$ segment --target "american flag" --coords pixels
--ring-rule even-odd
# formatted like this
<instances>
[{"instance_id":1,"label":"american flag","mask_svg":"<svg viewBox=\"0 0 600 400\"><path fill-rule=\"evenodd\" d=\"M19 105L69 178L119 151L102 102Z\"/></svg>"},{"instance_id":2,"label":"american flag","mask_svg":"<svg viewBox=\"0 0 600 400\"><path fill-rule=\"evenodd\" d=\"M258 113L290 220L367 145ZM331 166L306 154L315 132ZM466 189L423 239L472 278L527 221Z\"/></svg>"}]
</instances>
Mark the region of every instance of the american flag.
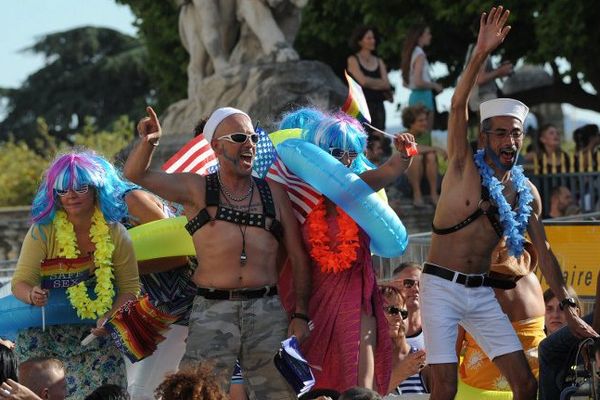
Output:
<instances>
[{"instance_id":1,"label":"american flag","mask_svg":"<svg viewBox=\"0 0 600 400\"><path fill-rule=\"evenodd\" d=\"M288 170L281 160L278 158L271 166L267 174L267 178L282 184L286 187L289 197L291 201L294 214L300 223L303 224L308 214L312 211L319 201L321 194L309 185Z\"/></svg>"},{"instance_id":2,"label":"american flag","mask_svg":"<svg viewBox=\"0 0 600 400\"><path fill-rule=\"evenodd\" d=\"M173 156L169 160L163 164L162 168L166 173L189 172L205 175L216 171L218 164L217 159L210 145L203 135L201 134L191 140Z\"/></svg>"}]
</instances>

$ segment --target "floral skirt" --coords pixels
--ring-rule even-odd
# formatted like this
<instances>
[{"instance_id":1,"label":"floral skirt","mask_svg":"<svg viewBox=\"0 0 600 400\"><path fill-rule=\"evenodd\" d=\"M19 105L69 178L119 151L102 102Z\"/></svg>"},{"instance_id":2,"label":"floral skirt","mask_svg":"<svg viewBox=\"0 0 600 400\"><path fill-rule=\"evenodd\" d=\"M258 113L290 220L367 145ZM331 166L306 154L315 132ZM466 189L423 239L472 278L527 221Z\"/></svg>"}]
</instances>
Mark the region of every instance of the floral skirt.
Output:
<instances>
[{"instance_id":1,"label":"floral skirt","mask_svg":"<svg viewBox=\"0 0 600 400\"><path fill-rule=\"evenodd\" d=\"M90 333L91 325L58 325L56 326L47 326L44 333L41 328L31 328L20 331L17 337L15 351L20 363L32 357L49 357L58 359L64 363L67 383L67 399L83 399L99 386L109 383L127 388L124 359L113 344L110 337L99 337L87 346L81 346L81 340Z\"/></svg>"}]
</instances>

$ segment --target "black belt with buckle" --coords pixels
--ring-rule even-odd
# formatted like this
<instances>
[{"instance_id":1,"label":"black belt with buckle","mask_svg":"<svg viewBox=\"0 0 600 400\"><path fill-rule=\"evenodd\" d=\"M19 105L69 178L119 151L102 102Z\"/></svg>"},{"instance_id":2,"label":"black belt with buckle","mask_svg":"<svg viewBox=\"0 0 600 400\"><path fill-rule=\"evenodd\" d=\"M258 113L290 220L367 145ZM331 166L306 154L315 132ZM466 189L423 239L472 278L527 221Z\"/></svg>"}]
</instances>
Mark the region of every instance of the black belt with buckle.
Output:
<instances>
[{"instance_id":1,"label":"black belt with buckle","mask_svg":"<svg viewBox=\"0 0 600 400\"><path fill-rule=\"evenodd\" d=\"M444 279L458 283L471 288L484 286L502 289L514 289L516 285L515 281L493 278L492 278L487 275L469 275L443 268L433 264L428 263L424 263L423 273L437 276Z\"/></svg>"},{"instance_id":2,"label":"black belt with buckle","mask_svg":"<svg viewBox=\"0 0 600 400\"><path fill-rule=\"evenodd\" d=\"M225 290L206 288L197 288L197 295L201 296L207 299L214 300L245 300L273 296L278 294L277 286L268 286L258 289L245 289Z\"/></svg>"}]
</instances>

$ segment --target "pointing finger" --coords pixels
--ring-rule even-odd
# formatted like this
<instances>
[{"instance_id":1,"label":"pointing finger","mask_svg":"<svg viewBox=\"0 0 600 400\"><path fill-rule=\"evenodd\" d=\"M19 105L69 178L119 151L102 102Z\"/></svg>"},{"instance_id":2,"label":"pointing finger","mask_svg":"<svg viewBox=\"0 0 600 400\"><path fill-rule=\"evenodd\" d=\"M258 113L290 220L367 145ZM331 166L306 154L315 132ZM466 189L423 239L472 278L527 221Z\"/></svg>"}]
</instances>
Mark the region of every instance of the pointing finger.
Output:
<instances>
[{"instance_id":1,"label":"pointing finger","mask_svg":"<svg viewBox=\"0 0 600 400\"><path fill-rule=\"evenodd\" d=\"M158 119L156 114L152 107L148 106L146 109L147 112L149 116L153 123L158 124Z\"/></svg>"}]
</instances>

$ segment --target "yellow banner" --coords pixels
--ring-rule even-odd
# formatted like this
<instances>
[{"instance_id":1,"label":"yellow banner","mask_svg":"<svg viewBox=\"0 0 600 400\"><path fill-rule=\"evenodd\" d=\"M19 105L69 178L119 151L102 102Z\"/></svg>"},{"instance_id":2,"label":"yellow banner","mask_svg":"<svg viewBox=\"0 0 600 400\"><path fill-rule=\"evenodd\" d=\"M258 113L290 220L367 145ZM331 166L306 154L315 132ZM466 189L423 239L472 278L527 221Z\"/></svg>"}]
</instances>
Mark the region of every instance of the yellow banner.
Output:
<instances>
[{"instance_id":1,"label":"yellow banner","mask_svg":"<svg viewBox=\"0 0 600 400\"><path fill-rule=\"evenodd\" d=\"M572 286L580 297L595 296L596 284L600 270L600 224L591 222L577 223L566 223L544 224L549 243L561 266L566 284ZM538 267L536 273L544 290L549 288Z\"/></svg>"}]
</instances>

